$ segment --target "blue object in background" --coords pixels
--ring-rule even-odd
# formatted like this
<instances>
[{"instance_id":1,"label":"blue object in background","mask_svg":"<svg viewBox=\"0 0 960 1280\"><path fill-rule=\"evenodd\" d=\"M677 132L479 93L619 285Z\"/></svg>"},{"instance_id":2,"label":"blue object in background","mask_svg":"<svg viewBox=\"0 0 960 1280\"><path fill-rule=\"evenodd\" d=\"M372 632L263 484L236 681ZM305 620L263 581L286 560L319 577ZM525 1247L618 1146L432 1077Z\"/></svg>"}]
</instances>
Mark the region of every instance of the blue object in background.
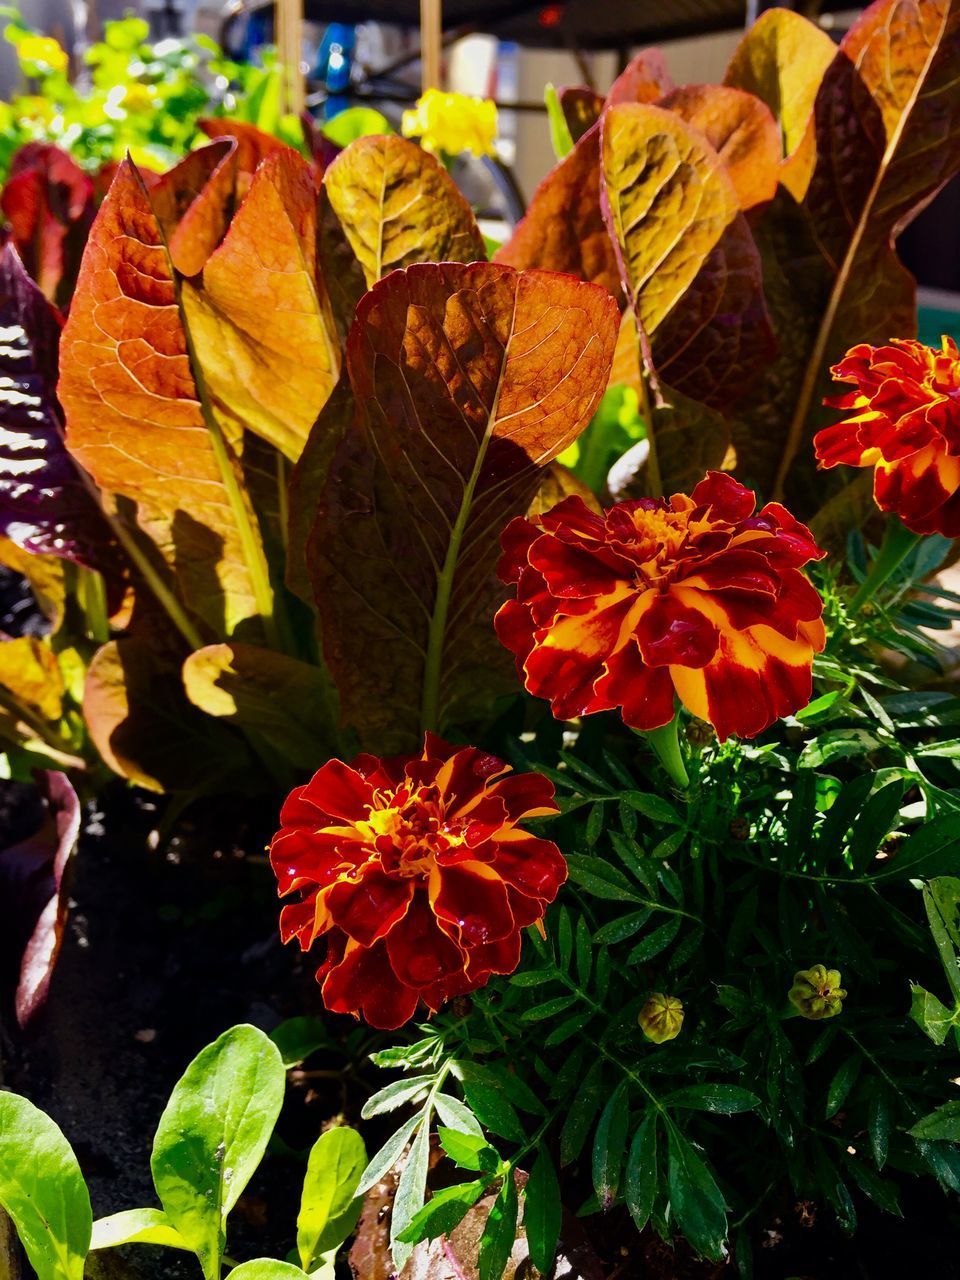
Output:
<instances>
[{"instance_id":1,"label":"blue object in background","mask_svg":"<svg viewBox=\"0 0 960 1280\"><path fill-rule=\"evenodd\" d=\"M327 28L318 50L314 76L326 85L327 91L324 113L325 119L330 120L350 106L351 67L356 43L356 28L352 25L341 23L330 23Z\"/></svg>"}]
</instances>

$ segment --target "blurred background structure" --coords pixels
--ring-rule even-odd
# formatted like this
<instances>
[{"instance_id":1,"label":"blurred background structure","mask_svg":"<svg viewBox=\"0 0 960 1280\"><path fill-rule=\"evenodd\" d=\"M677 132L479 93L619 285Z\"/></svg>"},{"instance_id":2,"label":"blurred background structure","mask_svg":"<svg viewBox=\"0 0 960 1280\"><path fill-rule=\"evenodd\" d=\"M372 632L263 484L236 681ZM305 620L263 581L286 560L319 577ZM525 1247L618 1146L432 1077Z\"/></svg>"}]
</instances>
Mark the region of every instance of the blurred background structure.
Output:
<instances>
[{"instance_id":1,"label":"blurred background structure","mask_svg":"<svg viewBox=\"0 0 960 1280\"><path fill-rule=\"evenodd\" d=\"M395 125L426 83L496 100L500 108L499 167L465 164L462 186L482 211L513 223L554 160L544 107L544 85L586 84L604 92L637 48L653 44L663 46L676 84L720 81L740 33L771 3L763 0L606 0L336 0L20 0L20 12L25 23L57 38L75 57L102 34L104 21L132 12L146 19L156 40L200 31L219 41L236 61L256 63L271 45L298 64L292 110L305 104L322 121L349 106L363 104L377 108ZM956 334L960 289L960 183L953 182L903 235L899 251L922 285L923 338L935 341L942 327ZM835 0L783 0L839 39L859 11ZM7 98L17 89L18 67L12 49L0 44L0 97ZM426 33L421 61L421 23Z\"/></svg>"}]
</instances>

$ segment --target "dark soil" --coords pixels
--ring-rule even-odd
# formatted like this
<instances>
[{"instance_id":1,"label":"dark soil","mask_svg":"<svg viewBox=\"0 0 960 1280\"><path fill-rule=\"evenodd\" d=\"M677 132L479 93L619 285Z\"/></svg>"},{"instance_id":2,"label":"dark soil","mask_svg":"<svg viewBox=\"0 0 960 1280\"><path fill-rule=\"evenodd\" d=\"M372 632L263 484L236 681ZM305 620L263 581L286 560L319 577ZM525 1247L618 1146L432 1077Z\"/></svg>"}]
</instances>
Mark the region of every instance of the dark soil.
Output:
<instances>
[{"instance_id":1,"label":"dark soil","mask_svg":"<svg viewBox=\"0 0 960 1280\"><path fill-rule=\"evenodd\" d=\"M148 1170L152 1136L170 1090L192 1057L227 1027L246 1020L269 1031L286 1017L321 1011L311 965L278 942L276 890L263 850L273 830L275 808L210 802L187 812L169 839L157 837L161 801L116 784L103 798L104 814L89 810L75 866L70 921L47 1006L26 1036L16 1031L9 1004L2 1010L2 1084L26 1095L55 1118L74 1146L88 1180L96 1216L157 1203ZM753 1235L756 1280L878 1280L915 1274L927 1280L960 1280L958 1209L927 1180L905 1194L906 1220L898 1220L858 1202L862 1226L854 1241L839 1234L830 1213L786 1200L765 1214ZM366 1092L382 1083L372 1068L350 1067L343 1056L317 1054L305 1073L295 1074L272 1150L231 1217L228 1250L233 1257L285 1256L292 1247L306 1151L331 1117L341 1112L355 1124ZM706 1267L645 1234L640 1241L624 1212L583 1223L610 1280L734 1280L734 1267ZM128 1275L138 1280L177 1280L198 1275L195 1260L148 1247L124 1250ZM38 815L27 788L0 783L0 844L28 834ZM363 1125L371 1151L385 1135ZM345 1037L353 1023L335 1018Z\"/></svg>"}]
</instances>

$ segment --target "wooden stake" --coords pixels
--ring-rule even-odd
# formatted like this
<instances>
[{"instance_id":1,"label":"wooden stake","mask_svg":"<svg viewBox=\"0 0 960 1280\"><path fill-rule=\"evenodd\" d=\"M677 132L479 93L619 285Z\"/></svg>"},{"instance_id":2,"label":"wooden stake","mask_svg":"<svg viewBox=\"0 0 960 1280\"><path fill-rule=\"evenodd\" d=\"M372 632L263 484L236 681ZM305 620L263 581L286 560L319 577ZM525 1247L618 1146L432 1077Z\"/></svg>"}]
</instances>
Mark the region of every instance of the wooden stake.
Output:
<instances>
[{"instance_id":1,"label":"wooden stake","mask_svg":"<svg viewBox=\"0 0 960 1280\"><path fill-rule=\"evenodd\" d=\"M283 106L285 111L298 115L303 111L305 104L304 79L300 68L301 56L301 41L303 25L303 0L276 0L277 45L278 57L282 68Z\"/></svg>"},{"instance_id":2,"label":"wooden stake","mask_svg":"<svg viewBox=\"0 0 960 1280\"><path fill-rule=\"evenodd\" d=\"M420 0L421 50L422 91L426 92L429 88L442 88L442 0Z\"/></svg>"}]
</instances>

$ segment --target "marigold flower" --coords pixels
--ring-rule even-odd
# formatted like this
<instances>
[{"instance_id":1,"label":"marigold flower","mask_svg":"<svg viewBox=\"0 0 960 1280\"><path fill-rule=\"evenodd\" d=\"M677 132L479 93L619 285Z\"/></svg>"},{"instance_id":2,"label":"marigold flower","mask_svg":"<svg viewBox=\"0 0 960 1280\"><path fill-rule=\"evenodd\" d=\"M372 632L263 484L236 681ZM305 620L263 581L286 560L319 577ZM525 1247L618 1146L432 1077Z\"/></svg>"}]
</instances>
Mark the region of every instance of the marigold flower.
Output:
<instances>
[{"instance_id":1,"label":"marigold flower","mask_svg":"<svg viewBox=\"0 0 960 1280\"><path fill-rule=\"evenodd\" d=\"M328 935L327 957L317 973L326 1007L333 1012L360 1014L374 1027L393 1030L412 1017L420 1000L434 1012L446 1000L483 986L492 974L510 974L519 963L522 928L538 923L566 877L566 864L556 845L520 828L521 820L557 813L552 784L540 774L515 774L501 760L475 748L455 748L428 733L420 755L383 760L363 754L350 765L333 759L286 799L270 855L281 895L298 892L301 900L283 907L280 932L285 942L295 937L306 951L319 936Z\"/></svg>"},{"instance_id":2,"label":"marigold flower","mask_svg":"<svg viewBox=\"0 0 960 1280\"><path fill-rule=\"evenodd\" d=\"M829 970L822 964L818 964L809 969L800 971L794 975L793 984L788 994L790 1001L803 1017L812 1020L821 1020L835 1016L842 1011L842 1002L848 993L840 986L841 976L838 970Z\"/></svg>"},{"instance_id":3,"label":"marigold flower","mask_svg":"<svg viewBox=\"0 0 960 1280\"><path fill-rule=\"evenodd\" d=\"M404 136L419 138L421 147L434 153L442 152L454 156L466 151L478 156L495 154L494 146L498 130L498 118L497 107L493 101L456 93L446 93L436 89L428 89L417 102L415 109L403 112L401 128Z\"/></svg>"},{"instance_id":4,"label":"marigold flower","mask_svg":"<svg viewBox=\"0 0 960 1280\"><path fill-rule=\"evenodd\" d=\"M656 1045L674 1039L679 1035L684 1019L684 1011L682 1003L678 998L660 993L652 993L647 1000L638 1015L638 1022L646 1037Z\"/></svg>"},{"instance_id":5,"label":"marigold flower","mask_svg":"<svg viewBox=\"0 0 960 1280\"><path fill-rule=\"evenodd\" d=\"M960 355L954 339L944 336L939 351L912 339L895 340L878 348L863 343L852 348L831 371L836 382L851 383L855 389L827 399L825 403L835 408L852 411L852 416L817 433L813 441L820 467L829 468L842 464L859 467L874 467L874 497L880 509L896 514L909 529L919 534L939 533L952 538L960 536Z\"/></svg>"},{"instance_id":6,"label":"marigold flower","mask_svg":"<svg viewBox=\"0 0 960 1280\"><path fill-rule=\"evenodd\" d=\"M578 497L569 497L538 517L515 519L504 532L500 577L518 590L495 617L499 638L514 654L527 691L550 700L555 717L563 719L620 707L626 724L645 732L666 724L674 717L674 695L696 716L713 724L721 741L731 734L750 738L810 701L812 656L823 648L822 600L799 567L823 555L809 531L778 504L769 504L756 514L754 494L727 474L711 473L687 496L622 502L597 515Z\"/></svg>"}]
</instances>

